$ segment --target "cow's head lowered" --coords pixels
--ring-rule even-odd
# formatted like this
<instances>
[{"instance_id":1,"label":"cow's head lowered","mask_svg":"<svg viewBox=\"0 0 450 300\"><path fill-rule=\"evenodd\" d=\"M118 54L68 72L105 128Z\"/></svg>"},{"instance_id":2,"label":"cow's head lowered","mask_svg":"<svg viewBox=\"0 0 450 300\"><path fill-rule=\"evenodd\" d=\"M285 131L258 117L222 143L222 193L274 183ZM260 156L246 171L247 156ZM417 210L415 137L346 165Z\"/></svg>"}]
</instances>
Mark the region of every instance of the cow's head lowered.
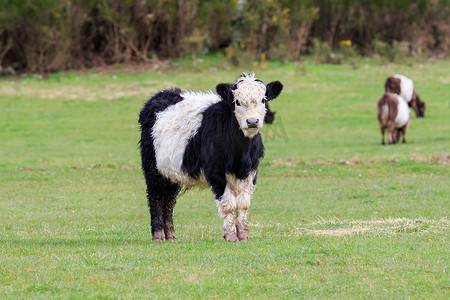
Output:
<instances>
[{"instance_id":1,"label":"cow's head lowered","mask_svg":"<svg viewBox=\"0 0 450 300\"><path fill-rule=\"evenodd\" d=\"M223 100L233 108L236 119L245 136L250 138L257 134L263 125L264 117L266 113L266 102L275 99L281 92L284 86L278 81L274 81L266 85L259 79L255 78L254 74L244 74L240 77L239 77L233 85L222 83L217 85L216 90Z\"/></svg>"}]
</instances>

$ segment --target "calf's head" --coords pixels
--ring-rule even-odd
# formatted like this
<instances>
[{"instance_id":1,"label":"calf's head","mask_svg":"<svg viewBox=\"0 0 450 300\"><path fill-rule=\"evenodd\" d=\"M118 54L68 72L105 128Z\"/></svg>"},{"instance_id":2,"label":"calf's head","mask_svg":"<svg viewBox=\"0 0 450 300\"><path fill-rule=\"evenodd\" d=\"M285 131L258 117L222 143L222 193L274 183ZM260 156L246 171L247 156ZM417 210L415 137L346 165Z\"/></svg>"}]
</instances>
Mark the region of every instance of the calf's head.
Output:
<instances>
[{"instance_id":1,"label":"calf's head","mask_svg":"<svg viewBox=\"0 0 450 300\"><path fill-rule=\"evenodd\" d=\"M281 93L283 86L279 81L274 81L266 85L261 80L254 77L254 74L244 74L240 77L239 77L233 85L222 83L216 86L216 90L223 100L231 106L237 121L241 129L245 136L250 138L256 135L263 126L264 118L266 111L266 102L274 99Z\"/></svg>"}]
</instances>

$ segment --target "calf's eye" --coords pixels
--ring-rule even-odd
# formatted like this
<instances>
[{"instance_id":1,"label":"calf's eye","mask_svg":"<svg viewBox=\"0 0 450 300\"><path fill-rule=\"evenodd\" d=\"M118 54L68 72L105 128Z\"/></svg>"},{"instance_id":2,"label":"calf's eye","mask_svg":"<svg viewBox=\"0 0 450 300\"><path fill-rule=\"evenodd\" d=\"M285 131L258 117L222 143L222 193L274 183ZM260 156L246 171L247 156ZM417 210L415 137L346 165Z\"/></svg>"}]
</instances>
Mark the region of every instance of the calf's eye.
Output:
<instances>
[{"instance_id":1,"label":"calf's eye","mask_svg":"<svg viewBox=\"0 0 450 300\"><path fill-rule=\"evenodd\" d=\"M235 102L236 106L240 106L240 103L236 98Z\"/></svg>"}]
</instances>

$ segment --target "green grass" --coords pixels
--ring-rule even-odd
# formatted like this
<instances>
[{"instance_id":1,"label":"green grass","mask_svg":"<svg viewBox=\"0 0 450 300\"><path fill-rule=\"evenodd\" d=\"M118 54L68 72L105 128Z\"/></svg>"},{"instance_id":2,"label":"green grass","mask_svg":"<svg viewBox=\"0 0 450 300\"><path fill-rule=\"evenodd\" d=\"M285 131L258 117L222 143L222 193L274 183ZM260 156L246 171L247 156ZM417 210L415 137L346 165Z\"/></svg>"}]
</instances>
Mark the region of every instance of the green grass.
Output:
<instances>
[{"instance_id":1,"label":"green grass","mask_svg":"<svg viewBox=\"0 0 450 300\"><path fill-rule=\"evenodd\" d=\"M141 298L364 298L448 298L450 288L449 267L450 123L450 60L443 60L410 66L377 64L365 60L357 70L348 65L282 65L275 63L255 69L256 75L265 81L280 80L286 86L280 97L271 103L271 108L277 112L275 125L263 128L266 156L262 163L249 215L251 241L243 243L226 243L221 236L221 224L210 190L191 190L178 199L174 217L177 241L173 243L152 242L138 148L139 132L137 117L143 103L156 91L173 86L185 89L203 90L214 89L218 82L232 82L244 70L212 68L220 60L206 57L204 71L197 65L194 72L182 67L175 69L150 69L138 72L118 68L108 72L93 71L86 73L71 72L54 74L44 81L31 77L19 79L3 78L0 85L0 298ZM414 79L418 93L427 104L426 118L418 119L413 116L405 144L382 146L376 116L376 102L381 97L385 77L395 73L402 73Z\"/></svg>"}]
</instances>

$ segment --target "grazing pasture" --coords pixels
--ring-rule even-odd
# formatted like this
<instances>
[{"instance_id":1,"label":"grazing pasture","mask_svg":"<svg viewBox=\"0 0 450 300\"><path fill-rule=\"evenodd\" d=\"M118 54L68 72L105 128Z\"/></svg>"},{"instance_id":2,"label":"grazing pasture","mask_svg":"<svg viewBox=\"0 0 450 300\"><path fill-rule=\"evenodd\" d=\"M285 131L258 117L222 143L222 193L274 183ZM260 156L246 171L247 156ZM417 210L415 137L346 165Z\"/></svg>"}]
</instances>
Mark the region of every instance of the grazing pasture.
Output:
<instances>
[{"instance_id":1,"label":"grazing pasture","mask_svg":"<svg viewBox=\"0 0 450 300\"><path fill-rule=\"evenodd\" d=\"M266 68L255 68L256 76L264 81L279 80L285 85L282 94L269 105L276 114L274 125L264 125L262 132L266 154L259 168L258 185L253 195L249 215L251 241L230 244L223 240L213 196L210 190L191 190L178 198L174 213L176 242L153 242L145 190L145 181L140 168L138 115L143 103L159 90L175 86L187 90L214 90L216 82L233 82L240 73L254 70L219 70L207 66L202 71L149 69L138 72L118 68L107 72L102 71L57 73L43 81L33 77L0 79L0 298L208 298L389 297L449 298L450 285L449 267L450 147L450 60L442 60L425 64L403 65L377 65L370 61L362 61L358 69L345 65L305 65L272 63ZM404 74L413 80L427 106L426 118L417 118L412 114L407 143L381 146L377 116L377 101L384 91L384 79L394 73ZM214 66L214 59L205 58L204 64Z\"/></svg>"}]
</instances>

